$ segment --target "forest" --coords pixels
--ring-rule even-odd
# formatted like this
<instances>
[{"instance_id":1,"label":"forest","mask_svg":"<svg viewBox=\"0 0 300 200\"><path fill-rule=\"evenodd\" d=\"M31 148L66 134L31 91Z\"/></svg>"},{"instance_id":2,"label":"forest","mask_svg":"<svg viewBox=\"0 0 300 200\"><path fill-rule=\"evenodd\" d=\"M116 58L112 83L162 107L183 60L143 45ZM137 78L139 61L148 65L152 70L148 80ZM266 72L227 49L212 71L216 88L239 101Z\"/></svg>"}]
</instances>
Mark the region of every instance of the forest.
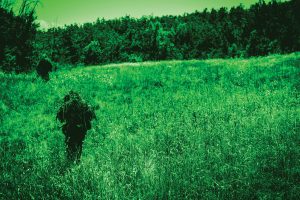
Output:
<instances>
[{"instance_id":1,"label":"forest","mask_svg":"<svg viewBox=\"0 0 300 200\"><path fill-rule=\"evenodd\" d=\"M150 16L144 16L139 19L127 16L110 20L100 19L92 23L72 24L61 27L55 27L44 30L39 29L39 24L35 21L36 17L34 11L37 1L24 0L25 4L18 13L13 11L12 5L6 5L1 0L0 17L0 70L8 72L25 72L33 70L41 58L46 58L58 66L79 66L126 62L135 62L165 60L182 60L216 58L246 58L254 56L262 56L272 54L284 54L300 50L300 0L266 2L262 0L246 9L242 4L236 7L197 11L177 16L164 16L160 17Z\"/></svg>"}]
</instances>

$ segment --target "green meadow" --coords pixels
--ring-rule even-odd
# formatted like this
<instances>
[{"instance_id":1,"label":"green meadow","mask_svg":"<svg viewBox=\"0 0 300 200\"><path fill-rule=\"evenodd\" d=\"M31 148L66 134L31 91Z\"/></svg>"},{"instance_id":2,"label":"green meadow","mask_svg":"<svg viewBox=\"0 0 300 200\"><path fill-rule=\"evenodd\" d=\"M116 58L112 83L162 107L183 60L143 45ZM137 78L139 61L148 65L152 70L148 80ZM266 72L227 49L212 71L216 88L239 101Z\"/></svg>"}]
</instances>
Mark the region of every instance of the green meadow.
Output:
<instances>
[{"instance_id":1,"label":"green meadow","mask_svg":"<svg viewBox=\"0 0 300 200\"><path fill-rule=\"evenodd\" d=\"M300 52L287 55L273 55L266 57L243 59L227 59L128 63L74 68L70 69L61 68L51 73L49 82L43 82L35 73L27 74L7 74L0 72L0 199L237 199L299 199L300 195ZM97 119L93 121L84 143L81 162L77 165L67 164L65 156L64 136L61 130L61 125L55 118L64 96L71 90L76 91L96 110Z\"/></svg>"}]
</instances>

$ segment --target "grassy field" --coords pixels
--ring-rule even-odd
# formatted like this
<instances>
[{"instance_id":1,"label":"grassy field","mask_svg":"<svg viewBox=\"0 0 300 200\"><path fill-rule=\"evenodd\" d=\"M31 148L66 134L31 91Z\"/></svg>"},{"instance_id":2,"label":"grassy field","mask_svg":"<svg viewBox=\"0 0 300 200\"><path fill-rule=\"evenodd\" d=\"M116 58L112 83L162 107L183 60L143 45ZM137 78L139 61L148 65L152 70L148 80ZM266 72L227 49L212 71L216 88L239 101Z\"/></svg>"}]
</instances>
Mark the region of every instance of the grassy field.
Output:
<instances>
[{"instance_id":1,"label":"grassy field","mask_svg":"<svg viewBox=\"0 0 300 200\"><path fill-rule=\"evenodd\" d=\"M300 199L300 53L285 55L275 55L261 58L199 61L170 61L85 67L53 72L50 76L51 80L47 82L40 80L34 73L25 75L6 74L0 73L0 114L0 199ZM72 166L66 164L64 141L64 136L61 131L61 125L55 118L63 97L71 90L76 91L96 108L97 120L93 121L92 129L88 133L84 144L81 164Z\"/></svg>"}]
</instances>

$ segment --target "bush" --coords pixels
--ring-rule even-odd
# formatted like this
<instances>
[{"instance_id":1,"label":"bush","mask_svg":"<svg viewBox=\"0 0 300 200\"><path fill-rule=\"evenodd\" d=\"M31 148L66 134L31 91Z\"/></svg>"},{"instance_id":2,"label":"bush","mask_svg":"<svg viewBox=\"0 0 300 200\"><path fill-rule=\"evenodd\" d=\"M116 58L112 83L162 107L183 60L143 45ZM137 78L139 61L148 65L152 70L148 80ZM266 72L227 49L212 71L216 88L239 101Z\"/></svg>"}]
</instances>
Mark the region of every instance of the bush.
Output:
<instances>
[{"instance_id":1,"label":"bush","mask_svg":"<svg viewBox=\"0 0 300 200\"><path fill-rule=\"evenodd\" d=\"M27 72L32 70L32 66L31 59L33 51L33 41L35 37L37 25L34 23L35 18L32 10L28 13L22 13L19 15L15 15L11 10L9 11L1 7L2 4L0 4L0 36L1 40L0 47L0 54L2 51L4 56L0 59L0 66L3 71L12 72ZM29 7L25 10L28 11Z\"/></svg>"}]
</instances>

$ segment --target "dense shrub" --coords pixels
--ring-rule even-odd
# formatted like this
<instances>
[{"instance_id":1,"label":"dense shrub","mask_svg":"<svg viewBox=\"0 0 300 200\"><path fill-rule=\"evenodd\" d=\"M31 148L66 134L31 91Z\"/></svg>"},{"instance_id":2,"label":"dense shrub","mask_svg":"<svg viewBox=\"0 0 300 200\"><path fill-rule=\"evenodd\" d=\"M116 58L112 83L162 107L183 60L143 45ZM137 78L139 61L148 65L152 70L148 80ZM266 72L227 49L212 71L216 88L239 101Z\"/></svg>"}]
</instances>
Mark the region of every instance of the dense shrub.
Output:
<instances>
[{"instance_id":1,"label":"dense shrub","mask_svg":"<svg viewBox=\"0 0 300 200\"><path fill-rule=\"evenodd\" d=\"M18 72L25 72L29 71L33 69L32 60L33 46L33 42L36 31L37 26L34 22L35 19L34 14L34 10L30 10L29 7L18 14L20 15L16 15L12 12L12 8L6 8L6 9L1 6L4 4L0 4L0 36L1 40L0 45L0 70L11 72L13 71ZM26 0L22 1L26 3Z\"/></svg>"}]
</instances>

